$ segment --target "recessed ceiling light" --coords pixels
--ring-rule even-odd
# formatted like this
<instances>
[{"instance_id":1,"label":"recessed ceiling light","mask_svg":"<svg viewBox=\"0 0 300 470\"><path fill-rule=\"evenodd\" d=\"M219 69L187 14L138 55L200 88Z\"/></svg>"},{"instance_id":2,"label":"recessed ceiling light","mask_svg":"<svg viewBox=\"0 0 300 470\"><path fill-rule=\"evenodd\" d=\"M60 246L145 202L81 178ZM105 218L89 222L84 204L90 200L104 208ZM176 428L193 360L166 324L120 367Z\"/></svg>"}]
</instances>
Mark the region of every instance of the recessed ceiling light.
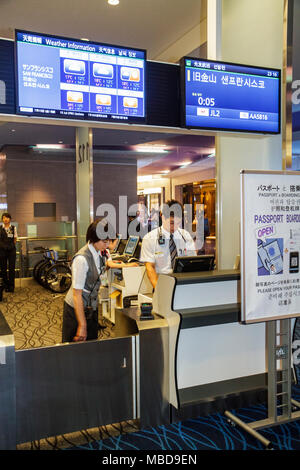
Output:
<instances>
[{"instance_id":1,"label":"recessed ceiling light","mask_svg":"<svg viewBox=\"0 0 300 470\"><path fill-rule=\"evenodd\" d=\"M119 0L108 0L108 4L115 6L119 4Z\"/></svg>"},{"instance_id":2,"label":"recessed ceiling light","mask_svg":"<svg viewBox=\"0 0 300 470\"><path fill-rule=\"evenodd\" d=\"M50 150L61 149L63 148L63 146L58 144L37 144L32 148L41 149L46 149Z\"/></svg>"},{"instance_id":3,"label":"recessed ceiling light","mask_svg":"<svg viewBox=\"0 0 300 470\"><path fill-rule=\"evenodd\" d=\"M180 168L183 168L191 164L193 162L191 161L188 161L180 163Z\"/></svg>"},{"instance_id":4,"label":"recessed ceiling light","mask_svg":"<svg viewBox=\"0 0 300 470\"><path fill-rule=\"evenodd\" d=\"M137 177L137 180L140 184L140 182L144 182L151 181L153 179L152 175L142 175Z\"/></svg>"},{"instance_id":5,"label":"recessed ceiling light","mask_svg":"<svg viewBox=\"0 0 300 470\"><path fill-rule=\"evenodd\" d=\"M155 146L147 145L149 146L143 145L140 146L135 148L136 151L142 153L168 153L168 151L165 147Z\"/></svg>"}]
</instances>

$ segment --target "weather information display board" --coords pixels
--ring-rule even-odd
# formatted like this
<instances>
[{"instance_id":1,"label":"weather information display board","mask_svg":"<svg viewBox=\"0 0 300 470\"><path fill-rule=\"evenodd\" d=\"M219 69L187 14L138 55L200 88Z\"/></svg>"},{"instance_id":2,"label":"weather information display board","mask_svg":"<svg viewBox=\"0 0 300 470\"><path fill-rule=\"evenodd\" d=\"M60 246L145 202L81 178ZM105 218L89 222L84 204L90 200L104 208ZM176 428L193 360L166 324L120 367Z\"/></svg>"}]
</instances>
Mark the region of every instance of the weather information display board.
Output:
<instances>
[{"instance_id":1,"label":"weather information display board","mask_svg":"<svg viewBox=\"0 0 300 470\"><path fill-rule=\"evenodd\" d=\"M17 113L21 114L54 117L133 122L145 122L145 75L146 51L142 50L94 43L21 31L16 31L17 103Z\"/></svg>"},{"instance_id":2,"label":"weather information display board","mask_svg":"<svg viewBox=\"0 0 300 470\"><path fill-rule=\"evenodd\" d=\"M183 112L185 120L183 124L187 127L195 128L264 133L280 133L280 100L281 78L280 70L255 67L221 62L208 61L184 57L181 61L182 92Z\"/></svg>"},{"instance_id":3,"label":"weather information display board","mask_svg":"<svg viewBox=\"0 0 300 470\"><path fill-rule=\"evenodd\" d=\"M242 296L241 300L242 320L247 323L294 317L300 316L300 266L299 262L300 250L300 180L298 172L288 172L244 170L241 174L241 288Z\"/></svg>"}]
</instances>

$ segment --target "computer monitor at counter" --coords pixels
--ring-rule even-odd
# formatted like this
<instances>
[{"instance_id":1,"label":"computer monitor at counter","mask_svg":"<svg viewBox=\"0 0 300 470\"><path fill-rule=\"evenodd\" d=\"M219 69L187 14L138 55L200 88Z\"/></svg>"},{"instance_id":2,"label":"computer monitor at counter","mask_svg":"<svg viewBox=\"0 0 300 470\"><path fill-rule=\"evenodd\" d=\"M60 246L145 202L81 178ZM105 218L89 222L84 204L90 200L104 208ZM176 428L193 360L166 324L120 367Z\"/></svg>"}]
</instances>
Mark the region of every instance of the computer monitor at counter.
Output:
<instances>
[{"instance_id":1,"label":"computer monitor at counter","mask_svg":"<svg viewBox=\"0 0 300 470\"><path fill-rule=\"evenodd\" d=\"M138 237L129 237L129 239L119 239L116 245L111 253L114 256L122 256L122 255L136 258L137 259L139 258L141 249L141 242Z\"/></svg>"},{"instance_id":2,"label":"computer monitor at counter","mask_svg":"<svg viewBox=\"0 0 300 470\"><path fill-rule=\"evenodd\" d=\"M175 273L192 272L209 271L214 269L215 259L214 255L201 255L197 256L190 256L176 257L173 272Z\"/></svg>"},{"instance_id":3,"label":"computer monitor at counter","mask_svg":"<svg viewBox=\"0 0 300 470\"><path fill-rule=\"evenodd\" d=\"M113 254L118 252L121 241L121 238L118 237L115 241L114 239L113 245L113 249L110 249L110 253Z\"/></svg>"},{"instance_id":4,"label":"computer monitor at counter","mask_svg":"<svg viewBox=\"0 0 300 470\"><path fill-rule=\"evenodd\" d=\"M139 236L129 236L129 237L124 250L124 255L133 256L134 256L139 240Z\"/></svg>"},{"instance_id":5,"label":"computer monitor at counter","mask_svg":"<svg viewBox=\"0 0 300 470\"><path fill-rule=\"evenodd\" d=\"M118 244L118 249L116 251L117 254L121 255L123 254L127 243L127 239L121 239L119 245Z\"/></svg>"}]
</instances>

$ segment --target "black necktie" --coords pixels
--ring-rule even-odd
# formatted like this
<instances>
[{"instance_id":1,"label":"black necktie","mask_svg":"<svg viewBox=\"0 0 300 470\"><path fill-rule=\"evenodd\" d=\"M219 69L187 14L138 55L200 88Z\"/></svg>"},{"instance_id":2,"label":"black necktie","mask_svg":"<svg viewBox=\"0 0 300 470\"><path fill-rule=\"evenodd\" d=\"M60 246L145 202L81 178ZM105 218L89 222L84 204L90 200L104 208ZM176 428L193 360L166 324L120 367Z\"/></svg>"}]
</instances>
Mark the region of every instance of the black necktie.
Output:
<instances>
[{"instance_id":1,"label":"black necktie","mask_svg":"<svg viewBox=\"0 0 300 470\"><path fill-rule=\"evenodd\" d=\"M174 269L175 258L177 257L177 250L176 245L174 241L173 234L170 234L169 247L171 262L172 269Z\"/></svg>"}]
</instances>

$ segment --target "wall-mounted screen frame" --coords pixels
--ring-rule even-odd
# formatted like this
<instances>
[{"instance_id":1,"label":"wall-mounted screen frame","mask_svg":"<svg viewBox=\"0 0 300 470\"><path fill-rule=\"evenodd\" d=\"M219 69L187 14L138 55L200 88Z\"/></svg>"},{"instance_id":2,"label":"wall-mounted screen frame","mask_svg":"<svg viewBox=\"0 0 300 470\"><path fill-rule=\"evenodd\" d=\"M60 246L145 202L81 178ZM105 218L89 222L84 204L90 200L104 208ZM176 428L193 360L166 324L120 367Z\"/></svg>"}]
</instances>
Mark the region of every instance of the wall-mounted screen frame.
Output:
<instances>
[{"instance_id":1,"label":"wall-mounted screen frame","mask_svg":"<svg viewBox=\"0 0 300 470\"><path fill-rule=\"evenodd\" d=\"M16 96L16 114L57 118L130 123L146 123L146 50L106 44L24 31L16 29L15 36Z\"/></svg>"},{"instance_id":2,"label":"wall-mounted screen frame","mask_svg":"<svg viewBox=\"0 0 300 470\"><path fill-rule=\"evenodd\" d=\"M188 57L183 57L180 62L181 70L181 92L182 126L187 128L208 129L206 130L272 134L279 134L281 127L281 69L275 69Z\"/></svg>"}]
</instances>

